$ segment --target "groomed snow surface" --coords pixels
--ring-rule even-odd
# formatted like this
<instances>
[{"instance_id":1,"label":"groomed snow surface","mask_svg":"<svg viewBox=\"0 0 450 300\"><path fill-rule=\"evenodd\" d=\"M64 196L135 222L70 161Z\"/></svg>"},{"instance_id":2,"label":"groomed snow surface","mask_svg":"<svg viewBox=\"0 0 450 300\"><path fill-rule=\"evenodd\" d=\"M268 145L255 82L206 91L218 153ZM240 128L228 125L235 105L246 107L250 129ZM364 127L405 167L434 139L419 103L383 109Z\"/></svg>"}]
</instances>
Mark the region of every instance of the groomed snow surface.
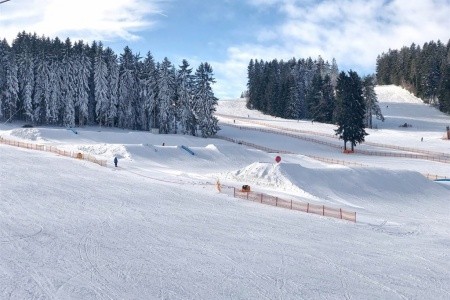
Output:
<instances>
[{"instance_id":1,"label":"groomed snow surface","mask_svg":"<svg viewBox=\"0 0 450 300\"><path fill-rule=\"evenodd\" d=\"M108 167L45 152L23 149L0 144L0 299L450 299L450 185L425 178L424 173L450 178L450 164L428 159L343 153L331 144L342 146L342 141L332 138L335 127L331 125L275 118L245 108L243 100L219 101L217 113L222 129L218 135L245 143L234 143L221 139L206 139L177 135L159 135L143 132L95 127L76 128L78 134L64 128L50 127L23 128L18 123L0 125L0 134L3 138L54 146L71 151L82 151L108 161ZM385 86L376 88L386 122L375 121L376 129L368 130L367 142L355 148L393 154L431 151L427 157L447 159L450 142L443 138L450 119L400 88ZM358 221L354 223L250 202L219 193L214 186L218 178L222 184L239 187L248 183L253 190L289 199L356 211ZM286 154L269 153L250 147L246 143L290 153ZM329 164L325 160L343 161L347 165ZM282 155L281 164L274 162L275 155ZM117 155L120 167L115 168L112 162ZM311 137L329 144L311 142ZM183 150L182 145L188 147L195 155ZM408 147L396 151L391 146ZM406 121L411 127L398 127ZM286 136L294 132L298 137Z\"/></svg>"}]
</instances>

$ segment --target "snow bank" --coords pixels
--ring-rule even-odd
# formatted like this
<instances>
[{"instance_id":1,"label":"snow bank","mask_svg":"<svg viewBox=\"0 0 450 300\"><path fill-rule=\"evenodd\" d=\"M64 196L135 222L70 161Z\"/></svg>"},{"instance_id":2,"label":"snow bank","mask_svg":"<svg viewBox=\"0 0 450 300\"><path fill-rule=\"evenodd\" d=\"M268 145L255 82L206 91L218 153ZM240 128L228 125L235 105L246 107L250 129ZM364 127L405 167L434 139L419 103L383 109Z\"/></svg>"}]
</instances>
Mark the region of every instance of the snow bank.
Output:
<instances>
[{"instance_id":1,"label":"snow bank","mask_svg":"<svg viewBox=\"0 0 450 300\"><path fill-rule=\"evenodd\" d=\"M419 98L418 98L408 91L404 89L394 85L387 85L383 86L376 86L375 89L378 99L379 103L402 103L419 104L423 104L423 101Z\"/></svg>"}]
</instances>

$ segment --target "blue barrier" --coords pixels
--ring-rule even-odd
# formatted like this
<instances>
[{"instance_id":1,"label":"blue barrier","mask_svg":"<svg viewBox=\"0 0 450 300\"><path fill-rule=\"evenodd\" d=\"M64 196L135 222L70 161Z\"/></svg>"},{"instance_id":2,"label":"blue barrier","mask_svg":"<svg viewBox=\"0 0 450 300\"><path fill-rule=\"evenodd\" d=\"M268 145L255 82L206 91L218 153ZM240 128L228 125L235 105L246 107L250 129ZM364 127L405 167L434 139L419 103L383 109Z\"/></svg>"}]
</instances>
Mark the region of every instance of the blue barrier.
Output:
<instances>
[{"instance_id":1,"label":"blue barrier","mask_svg":"<svg viewBox=\"0 0 450 300\"><path fill-rule=\"evenodd\" d=\"M187 147L183 145L180 147L185 150L191 154L191 155L195 155L195 153Z\"/></svg>"},{"instance_id":2,"label":"blue barrier","mask_svg":"<svg viewBox=\"0 0 450 300\"><path fill-rule=\"evenodd\" d=\"M78 134L78 133L75 129L68 127L67 130L69 130L76 134Z\"/></svg>"}]
</instances>

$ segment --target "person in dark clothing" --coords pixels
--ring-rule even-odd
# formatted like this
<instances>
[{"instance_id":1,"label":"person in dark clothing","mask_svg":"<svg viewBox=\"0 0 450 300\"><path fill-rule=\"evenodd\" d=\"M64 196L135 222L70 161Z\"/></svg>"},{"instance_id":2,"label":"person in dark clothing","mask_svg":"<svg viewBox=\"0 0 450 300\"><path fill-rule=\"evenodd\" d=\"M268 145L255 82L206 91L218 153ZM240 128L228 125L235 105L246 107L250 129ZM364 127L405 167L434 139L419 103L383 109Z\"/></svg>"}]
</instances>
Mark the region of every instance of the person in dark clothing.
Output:
<instances>
[{"instance_id":1,"label":"person in dark clothing","mask_svg":"<svg viewBox=\"0 0 450 300\"><path fill-rule=\"evenodd\" d=\"M117 167L118 161L117 157L115 157L114 160L115 167Z\"/></svg>"}]
</instances>

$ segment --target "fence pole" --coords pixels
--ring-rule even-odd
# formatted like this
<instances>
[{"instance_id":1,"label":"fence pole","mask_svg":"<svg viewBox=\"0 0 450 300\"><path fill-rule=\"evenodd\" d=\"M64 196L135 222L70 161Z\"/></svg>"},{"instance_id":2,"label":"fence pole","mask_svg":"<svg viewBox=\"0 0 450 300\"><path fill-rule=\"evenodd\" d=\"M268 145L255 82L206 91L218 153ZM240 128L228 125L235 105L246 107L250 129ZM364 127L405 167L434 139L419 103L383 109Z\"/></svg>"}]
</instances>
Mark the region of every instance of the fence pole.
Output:
<instances>
[{"instance_id":1,"label":"fence pole","mask_svg":"<svg viewBox=\"0 0 450 300\"><path fill-rule=\"evenodd\" d=\"M233 189L233 197L236 198L236 191L235 193L236 188L234 186Z\"/></svg>"},{"instance_id":2,"label":"fence pole","mask_svg":"<svg viewBox=\"0 0 450 300\"><path fill-rule=\"evenodd\" d=\"M340 219L342 219L342 209L340 207Z\"/></svg>"},{"instance_id":3,"label":"fence pole","mask_svg":"<svg viewBox=\"0 0 450 300\"><path fill-rule=\"evenodd\" d=\"M276 197L276 207L278 202L278 197Z\"/></svg>"},{"instance_id":4,"label":"fence pole","mask_svg":"<svg viewBox=\"0 0 450 300\"><path fill-rule=\"evenodd\" d=\"M260 199L260 203L264 202L263 201L263 193L261 193Z\"/></svg>"},{"instance_id":5,"label":"fence pole","mask_svg":"<svg viewBox=\"0 0 450 300\"><path fill-rule=\"evenodd\" d=\"M309 213L309 203L307 203L307 213Z\"/></svg>"},{"instance_id":6,"label":"fence pole","mask_svg":"<svg viewBox=\"0 0 450 300\"><path fill-rule=\"evenodd\" d=\"M323 204L323 216L325 216L325 206Z\"/></svg>"},{"instance_id":7,"label":"fence pole","mask_svg":"<svg viewBox=\"0 0 450 300\"><path fill-rule=\"evenodd\" d=\"M290 208L292 211L292 204L293 200L291 198L291 204Z\"/></svg>"}]
</instances>

